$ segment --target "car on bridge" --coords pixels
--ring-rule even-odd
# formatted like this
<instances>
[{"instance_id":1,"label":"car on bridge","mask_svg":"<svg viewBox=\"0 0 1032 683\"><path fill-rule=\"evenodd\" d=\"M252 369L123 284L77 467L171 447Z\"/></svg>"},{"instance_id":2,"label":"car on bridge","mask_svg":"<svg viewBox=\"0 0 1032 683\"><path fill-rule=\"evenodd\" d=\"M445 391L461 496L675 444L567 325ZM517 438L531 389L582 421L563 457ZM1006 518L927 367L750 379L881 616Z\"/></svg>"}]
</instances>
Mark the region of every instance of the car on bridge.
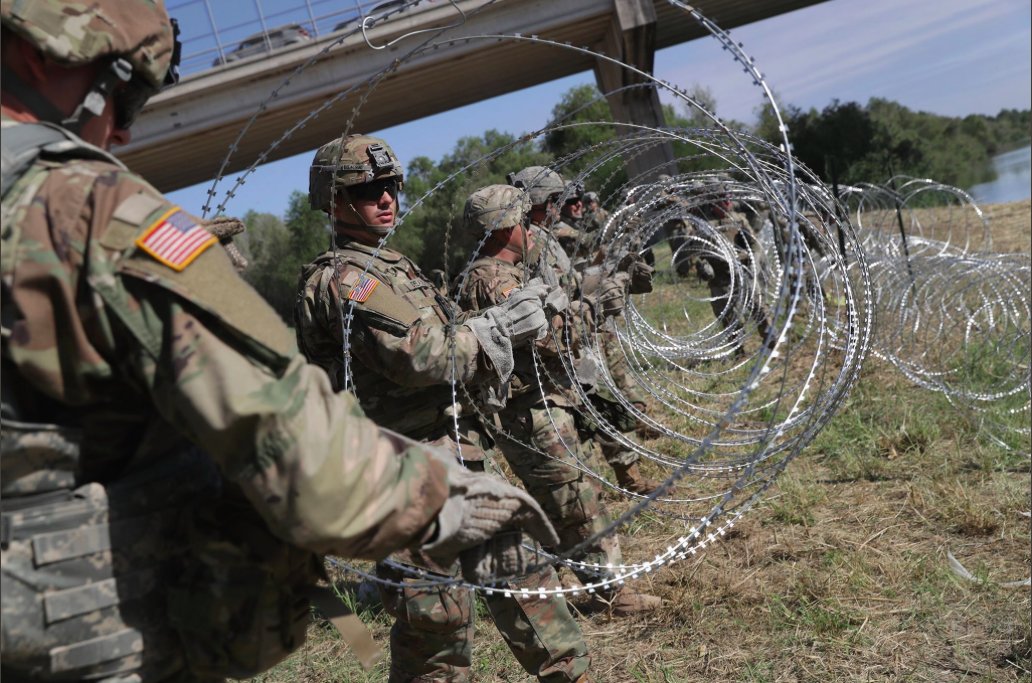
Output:
<instances>
[{"instance_id":1,"label":"car on bridge","mask_svg":"<svg viewBox=\"0 0 1032 683\"><path fill-rule=\"evenodd\" d=\"M217 56L212 65L217 66L236 61L298 43L306 42L312 40L309 32L302 24L292 23L248 36L232 51L226 54Z\"/></svg>"}]
</instances>

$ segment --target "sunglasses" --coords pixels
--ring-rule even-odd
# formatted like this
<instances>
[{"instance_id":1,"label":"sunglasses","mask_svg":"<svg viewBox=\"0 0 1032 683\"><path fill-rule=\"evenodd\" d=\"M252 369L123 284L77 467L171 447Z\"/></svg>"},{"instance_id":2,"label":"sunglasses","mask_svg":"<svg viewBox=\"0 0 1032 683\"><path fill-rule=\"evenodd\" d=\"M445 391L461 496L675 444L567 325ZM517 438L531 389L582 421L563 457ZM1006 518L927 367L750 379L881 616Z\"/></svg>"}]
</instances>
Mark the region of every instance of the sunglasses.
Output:
<instances>
[{"instance_id":1,"label":"sunglasses","mask_svg":"<svg viewBox=\"0 0 1032 683\"><path fill-rule=\"evenodd\" d=\"M378 180L348 187L347 192L353 199L367 201L376 201L380 199L385 192L389 194L392 200L396 200L399 192L399 185L397 179L393 178Z\"/></svg>"},{"instance_id":2,"label":"sunglasses","mask_svg":"<svg viewBox=\"0 0 1032 683\"><path fill-rule=\"evenodd\" d=\"M113 96L115 112L115 123L118 128L127 129L133 124L146 103L158 91L135 76L131 81L115 91Z\"/></svg>"}]
</instances>

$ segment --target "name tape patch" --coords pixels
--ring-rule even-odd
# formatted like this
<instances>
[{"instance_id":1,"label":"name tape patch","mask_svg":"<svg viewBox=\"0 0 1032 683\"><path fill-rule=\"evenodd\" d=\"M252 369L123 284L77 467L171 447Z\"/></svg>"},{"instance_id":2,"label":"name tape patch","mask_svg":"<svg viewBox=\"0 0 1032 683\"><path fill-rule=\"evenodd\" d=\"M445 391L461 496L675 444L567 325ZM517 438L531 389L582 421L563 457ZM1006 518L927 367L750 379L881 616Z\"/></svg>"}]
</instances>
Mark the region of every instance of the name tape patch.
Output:
<instances>
[{"instance_id":1,"label":"name tape patch","mask_svg":"<svg viewBox=\"0 0 1032 683\"><path fill-rule=\"evenodd\" d=\"M137 246L160 262L177 271L182 271L206 249L219 240L178 207L174 207L157 219L135 242Z\"/></svg>"}]
</instances>

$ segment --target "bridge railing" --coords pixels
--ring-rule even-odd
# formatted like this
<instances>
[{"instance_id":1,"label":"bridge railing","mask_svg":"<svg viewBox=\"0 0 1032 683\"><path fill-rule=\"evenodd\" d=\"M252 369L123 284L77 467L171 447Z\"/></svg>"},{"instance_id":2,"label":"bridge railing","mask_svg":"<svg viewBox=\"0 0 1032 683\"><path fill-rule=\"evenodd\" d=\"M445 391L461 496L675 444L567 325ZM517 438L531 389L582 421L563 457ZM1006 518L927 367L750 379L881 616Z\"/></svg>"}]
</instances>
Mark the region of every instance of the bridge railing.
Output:
<instances>
[{"instance_id":1,"label":"bridge railing","mask_svg":"<svg viewBox=\"0 0 1032 683\"><path fill-rule=\"evenodd\" d=\"M180 72L185 77L218 67L237 58L250 59L261 58L280 48L325 36L335 32L357 27L364 18L369 22L380 16L394 16L401 12L420 11L422 5L429 9L435 0L255 0L250 7L241 2L228 3L217 0L170 0L167 5L168 13L179 21L183 48ZM232 56L245 40L249 47ZM297 25L284 33L276 29Z\"/></svg>"}]
</instances>

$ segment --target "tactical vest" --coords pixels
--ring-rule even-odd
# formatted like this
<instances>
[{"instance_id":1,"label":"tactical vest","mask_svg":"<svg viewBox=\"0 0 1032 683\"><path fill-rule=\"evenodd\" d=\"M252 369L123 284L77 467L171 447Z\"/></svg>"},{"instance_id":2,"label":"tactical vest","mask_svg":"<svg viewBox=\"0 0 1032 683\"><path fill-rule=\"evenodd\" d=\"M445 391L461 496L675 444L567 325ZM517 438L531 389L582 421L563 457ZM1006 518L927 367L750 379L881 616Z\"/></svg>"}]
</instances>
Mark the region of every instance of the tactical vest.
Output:
<instances>
[{"instance_id":1,"label":"tactical vest","mask_svg":"<svg viewBox=\"0 0 1032 683\"><path fill-rule=\"evenodd\" d=\"M358 323L351 326L349 343L354 347L376 345L376 340L367 337L370 325L402 337L413 324L421 321L433 327L449 323L449 309L458 319L458 313L432 282L406 257L393 251L381 251L376 258L346 242L340 248L323 253L303 268L301 277L302 287L320 272L325 277L339 277L341 313L346 316L351 305L347 296L362 273L380 281L369 300L354 303L354 313ZM379 424L417 440L434 439L452 424L453 401L451 385L411 387L398 385L386 379L378 368L367 366L356 353L352 353L350 367L355 392L366 415ZM302 334L300 317L296 315L299 348L306 357L320 365L343 368L341 360L314 357ZM339 390L343 385L342 377L334 377L334 387ZM325 285L319 290L329 296L332 290ZM355 282L344 281L350 272ZM416 277L408 276L409 271L415 272Z\"/></svg>"},{"instance_id":2,"label":"tactical vest","mask_svg":"<svg viewBox=\"0 0 1032 683\"><path fill-rule=\"evenodd\" d=\"M16 313L9 288L17 265L14 246L21 231L8 221L17 207L34 198L48 173L26 174L38 158L56 162L96 158L126 168L109 154L54 126L4 122L2 142L3 230L3 377L0 413L0 530L2 534L2 675L4 680L160 680L188 669L197 678L250 677L272 666L303 642L310 617L308 590L322 573L320 557L276 539L243 494L221 478L211 458L193 448L151 462L131 463L128 453L118 478L100 483L83 477L81 420L75 407L59 405L38 394L10 359L8 342ZM47 405L28 414L27 406Z\"/></svg>"}]
</instances>

